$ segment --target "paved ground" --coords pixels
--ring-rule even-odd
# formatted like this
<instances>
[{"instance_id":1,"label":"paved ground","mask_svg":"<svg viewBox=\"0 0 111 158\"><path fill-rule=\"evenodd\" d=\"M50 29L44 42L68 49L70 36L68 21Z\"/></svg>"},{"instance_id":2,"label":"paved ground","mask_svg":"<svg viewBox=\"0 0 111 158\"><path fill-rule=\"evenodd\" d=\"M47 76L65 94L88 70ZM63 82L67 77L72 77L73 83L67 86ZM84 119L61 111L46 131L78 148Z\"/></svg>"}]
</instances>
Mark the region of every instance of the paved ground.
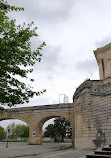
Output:
<instances>
[{"instance_id":1,"label":"paved ground","mask_svg":"<svg viewBox=\"0 0 111 158\"><path fill-rule=\"evenodd\" d=\"M45 143L42 145L27 145L26 143L22 143L14 142L16 143L9 142L8 148L6 148L6 143L4 143L0 142L0 158L85 158L85 156L87 153L91 153L93 151L89 150L75 150L69 149L71 150L54 151L56 150L62 146L69 146L72 144L68 143L58 143L60 144L56 143L57 144L51 143ZM34 153L35 155L35 156L33 155Z\"/></svg>"}]
</instances>

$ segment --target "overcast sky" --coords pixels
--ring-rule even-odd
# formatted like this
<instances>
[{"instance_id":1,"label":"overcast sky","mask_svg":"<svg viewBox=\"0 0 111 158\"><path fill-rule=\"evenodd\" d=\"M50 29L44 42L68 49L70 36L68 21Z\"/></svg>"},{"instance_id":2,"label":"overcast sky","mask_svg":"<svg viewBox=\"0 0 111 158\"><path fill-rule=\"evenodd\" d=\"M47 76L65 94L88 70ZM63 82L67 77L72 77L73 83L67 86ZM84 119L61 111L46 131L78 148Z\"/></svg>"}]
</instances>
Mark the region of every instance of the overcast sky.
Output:
<instances>
[{"instance_id":1,"label":"overcast sky","mask_svg":"<svg viewBox=\"0 0 111 158\"><path fill-rule=\"evenodd\" d=\"M21 106L31 106L52 104L59 103L59 94L66 94L69 98L69 102L72 102L72 98L75 90L82 82L88 78L92 79L99 79L98 65L92 51L107 44L111 42L111 0L8 0L8 3L15 6L24 7L25 10L17 13L14 12L9 15L13 18L16 18L18 24L22 24L23 22L30 23L32 20L38 28L37 32L39 36L36 40L35 37L32 41L32 49L35 49L37 45L45 41L47 46L43 48L43 55L41 63L37 63L34 67L34 71L32 75L30 75L34 77L35 81L33 84L35 90L47 89L46 93L40 97L35 97L31 99L29 104L25 104Z\"/></svg>"}]
</instances>

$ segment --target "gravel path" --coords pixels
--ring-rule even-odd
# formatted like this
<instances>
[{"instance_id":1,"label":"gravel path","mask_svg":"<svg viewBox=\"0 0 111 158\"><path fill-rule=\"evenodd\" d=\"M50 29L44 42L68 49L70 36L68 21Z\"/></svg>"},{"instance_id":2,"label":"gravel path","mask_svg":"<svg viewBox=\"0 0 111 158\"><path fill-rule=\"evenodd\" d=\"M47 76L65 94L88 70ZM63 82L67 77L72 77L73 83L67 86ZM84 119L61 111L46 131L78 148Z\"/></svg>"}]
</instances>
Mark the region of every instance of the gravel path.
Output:
<instances>
[{"instance_id":1,"label":"gravel path","mask_svg":"<svg viewBox=\"0 0 111 158\"><path fill-rule=\"evenodd\" d=\"M54 151L56 150L62 146L68 146L72 145L69 143L45 143L41 145L27 145L26 143L10 142L9 143L8 148L6 148L6 143L2 142L0 142L0 158L85 158L85 156L87 153L91 153L93 151L89 150L71 150L73 149L68 150Z\"/></svg>"}]
</instances>

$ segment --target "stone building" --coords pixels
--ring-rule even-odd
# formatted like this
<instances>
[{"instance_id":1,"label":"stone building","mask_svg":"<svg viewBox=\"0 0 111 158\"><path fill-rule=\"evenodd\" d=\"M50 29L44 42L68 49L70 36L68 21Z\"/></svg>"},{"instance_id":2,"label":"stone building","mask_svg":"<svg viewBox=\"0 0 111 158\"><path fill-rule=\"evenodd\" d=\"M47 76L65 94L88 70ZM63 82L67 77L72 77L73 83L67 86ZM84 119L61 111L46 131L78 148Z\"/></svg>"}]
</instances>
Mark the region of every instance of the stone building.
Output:
<instances>
[{"instance_id":1,"label":"stone building","mask_svg":"<svg viewBox=\"0 0 111 158\"><path fill-rule=\"evenodd\" d=\"M75 144L76 148L93 148L100 147L111 142L111 43L94 51L95 56L98 63L99 69L100 80L87 80L80 85L76 90L73 97L74 102L75 120Z\"/></svg>"}]
</instances>

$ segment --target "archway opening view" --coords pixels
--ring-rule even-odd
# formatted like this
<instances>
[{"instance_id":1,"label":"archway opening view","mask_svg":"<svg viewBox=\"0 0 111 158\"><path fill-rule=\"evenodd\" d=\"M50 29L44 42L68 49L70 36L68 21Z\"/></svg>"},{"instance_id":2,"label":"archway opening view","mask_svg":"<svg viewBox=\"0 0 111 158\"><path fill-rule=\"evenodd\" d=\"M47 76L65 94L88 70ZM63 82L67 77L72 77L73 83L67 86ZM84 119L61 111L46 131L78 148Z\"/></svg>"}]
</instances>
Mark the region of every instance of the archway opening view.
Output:
<instances>
[{"instance_id":1,"label":"archway opening view","mask_svg":"<svg viewBox=\"0 0 111 158\"><path fill-rule=\"evenodd\" d=\"M72 129L70 121L62 117L57 117L52 119L51 119L45 122L42 129L43 143L46 142L64 143L62 142L67 143L69 143L67 144L71 146L72 140Z\"/></svg>"},{"instance_id":2,"label":"archway opening view","mask_svg":"<svg viewBox=\"0 0 111 158\"><path fill-rule=\"evenodd\" d=\"M28 142L29 134L29 127L25 122L18 120L12 119L10 120L6 120L0 121L0 141L2 142L4 142L2 141L7 142L7 140L8 138L8 141L13 142L17 141L18 142L26 142L26 143Z\"/></svg>"}]
</instances>

